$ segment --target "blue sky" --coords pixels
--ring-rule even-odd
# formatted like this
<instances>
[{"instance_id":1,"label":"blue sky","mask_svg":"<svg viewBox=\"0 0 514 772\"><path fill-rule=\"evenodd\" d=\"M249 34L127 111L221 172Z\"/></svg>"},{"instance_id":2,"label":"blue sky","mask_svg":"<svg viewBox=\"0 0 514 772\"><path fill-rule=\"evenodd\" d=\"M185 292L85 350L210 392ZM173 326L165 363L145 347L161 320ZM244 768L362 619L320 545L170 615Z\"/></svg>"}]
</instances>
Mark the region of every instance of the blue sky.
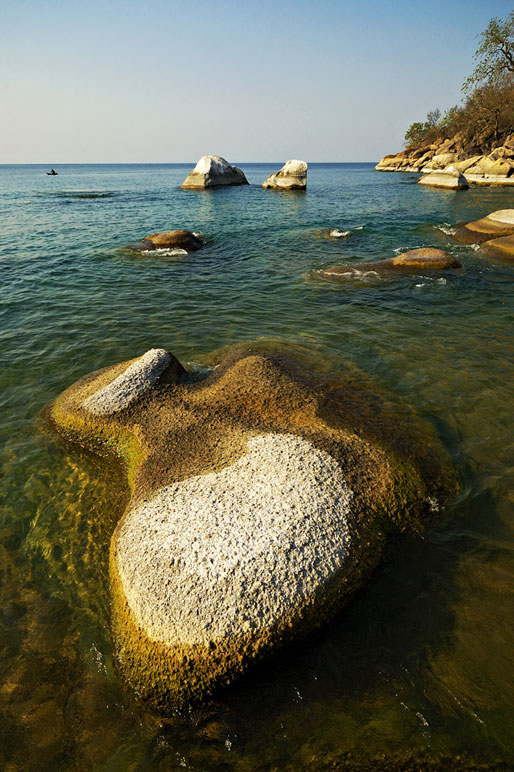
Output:
<instances>
[{"instance_id":1,"label":"blue sky","mask_svg":"<svg viewBox=\"0 0 514 772\"><path fill-rule=\"evenodd\" d=\"M0 0L0 163L131 162L168 162L195 161L202 155L215 152L233 161L282 161L294 157L312 161L372 161L401 148L406 128L436 106L443 110L460 101L462 82L472 69L477 37L492 16L506 17L513 6L501 0L430 1L320 0L261 0L115 0Z\"/></svg>"}]
</instances>

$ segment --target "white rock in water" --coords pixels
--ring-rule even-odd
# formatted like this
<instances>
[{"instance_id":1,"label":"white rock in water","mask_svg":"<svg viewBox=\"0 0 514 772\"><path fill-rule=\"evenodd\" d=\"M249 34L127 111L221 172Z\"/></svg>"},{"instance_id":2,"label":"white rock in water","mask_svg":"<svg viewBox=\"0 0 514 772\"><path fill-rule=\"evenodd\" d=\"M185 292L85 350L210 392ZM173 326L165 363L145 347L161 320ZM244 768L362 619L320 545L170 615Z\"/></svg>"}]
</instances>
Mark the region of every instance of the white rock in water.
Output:
<instances>
[{"instance_id":1,"label":"white rock in water","mask_svg":"<svg viewBox=\"0 0 514 772\"><path fill-rule=\"evenodd\" d=\"M206 155L200 159L193 170L186 178L181 187L184 188L206 188L227 185L238 185L249 184L242 170L235 166L231 165L223 158L217 155Z\"/></svg>"},{"instance_id":2,"label":"white rock in water","mask_svg":"<svg viewBox=\"0 0 514 772\"><path fill-rule=\"evenodd\" d=\"M106 386L88 397L83 403L83 407L89 412L98 416L104 416L120 411L126 407L151 387L172 361L173 356L163 349L151 349L134 362L119 376Z\"/></svg>"},{"instance_id":3,"label":"white rock in water","mask_svg":"<svg viewBox=\"0 0 514 772\"><path fill-rule=\"evenodd\" d=\"M317 598L345 566L350 547L350 537L347 520L353 495L346 485L339 465L330 455L303 439L293 435L270 433L249 439L247 454L220 471L192 477L160 489L155 497L127 512L115 535L117 571L133 618L151 640L175 647L197 644L211 646L222 640L237 640L240 635L251 632L257 640L304 606L306 600Z\"/></svg>"},{"instance_id":4,"label":"white rock in water","mask_svg":"<svg viewBox=\"0 0 514 772\"><path fill-rule=\"evenodd\" d=\"M428 174L418 180L418 184L456 190L460 189L463 190L469 187L466 177L460 172L452 166L449 166L442 171Z\"/></svg>"},{"instance_id":5,"label":"white rock in water","mask_svg":"<svg viewBox=\"0 0 514 772\"><path fill-rule=\"evenodd\" d=\"M301 190L305 190L307 185L307 172L308 166L306 162L298 160L288 160L280 170L267 178L262 187L272 189Z\"/></svg>"}]
</instances>

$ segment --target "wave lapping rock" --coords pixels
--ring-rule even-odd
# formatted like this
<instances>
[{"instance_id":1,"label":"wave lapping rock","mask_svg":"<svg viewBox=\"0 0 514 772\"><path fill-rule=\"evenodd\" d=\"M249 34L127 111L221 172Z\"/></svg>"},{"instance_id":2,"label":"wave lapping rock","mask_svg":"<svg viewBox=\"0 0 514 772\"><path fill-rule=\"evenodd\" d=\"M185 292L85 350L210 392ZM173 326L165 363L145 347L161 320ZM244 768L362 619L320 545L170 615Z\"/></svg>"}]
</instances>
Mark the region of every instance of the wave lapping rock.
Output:
<instances>
[{"instance_id":1,"label":"wave lapping rock","mask_svg":"<svg viewBox=\"0 0 514 772\"><path fill-rule=\"evenodd\" d=\"M169 232L157 233L146 237L140 243L144 249L152 249L175 248L183 249L187 251L195 251L199 249L203 246L202 240L195 234L186 230L174 230Z\"/></svg>"},{"instance_id":2,"label":"wave lapping rock","mask_svg":"<svg viewBox=\"0 0 514 772\"><path fill-rule=\"evenodd\" d=\"M249 184L246 177L240 168L230 164L223 158L217 155L206 155L199 160L192 172L190 172L180 187L187 189L206 188L224 186Z\"/></svg>"},{"instance_id":3,"label":"wave lapping rock","mask_svg":"<svg viewBox=\"0 0 514 772\"><path fill-rule=\"evenodd\" d=\"M420 248L418 249L410 250L398 256L378 261L348 264L321 269L319 273L324 277L342 280L351 279L363 274L402 273L409 273L423 271L436 271L461 268L461 264L448 252L434 248Z\"/></svg>"},{"instance_id":4,"label":"wave lapping rock","mask_svg":"<svg viewBox=\"0 0 514 772\"><path fill-rule=\"evenodd\" d=\"M156 348L134 362L109 367L81 379L53 402L49 410L50 421L64 435L99 452L114 453L125 463L132 498L111 539L110 578L113 600L113 635L121 668L139 695L159 705L178 706L200 700L247 671L251 664L329 619L362 584L379 561L388 532L419 526L455 489L454 475L432 429L366 382L342 374L328 378L309 369L306 354L257 344L236 347L213 359L216 368L202 378L189 376L170 352ZM126 399L125 383L143 372L142 387L136 387L137 398Z\"/></svg>"},{"instance_id":5,"label":"wave lapping rock","mask_svg":"<svg viewBox=\"0 0 514 772\"><path fill-rule=\"evenodd\" d=\"M514 263L514 235L511 235L487 241L482 244L482 249L484 250L492 256L509 263Z\"/></svg>"},{"instance_id":6,"label":"wave lapping rock","mask_svg":"<svg viewBox=\"0 0 514 772\"><path fill-rule=\"evenodd\" d=\"M306 162L299 160L288 160L279 171L269 176L262 186L263 188L270 189L293 190L305 190L307 186L307 174L308 166Z\"/></svg>"},{"instance_id":7,"label":"wave lapping rock","mask_svg":"<svg viewBox=\"0 0 514 772\"><path fill-rule=\"evenodd\" d=\"M498 210L478 220L466 224L458 228L455 232L454 237L462 243L471 244L475 243L478 244L502 237L514 235L514 209L506 209L502 210Z\"/></svg>"}]
</instances>

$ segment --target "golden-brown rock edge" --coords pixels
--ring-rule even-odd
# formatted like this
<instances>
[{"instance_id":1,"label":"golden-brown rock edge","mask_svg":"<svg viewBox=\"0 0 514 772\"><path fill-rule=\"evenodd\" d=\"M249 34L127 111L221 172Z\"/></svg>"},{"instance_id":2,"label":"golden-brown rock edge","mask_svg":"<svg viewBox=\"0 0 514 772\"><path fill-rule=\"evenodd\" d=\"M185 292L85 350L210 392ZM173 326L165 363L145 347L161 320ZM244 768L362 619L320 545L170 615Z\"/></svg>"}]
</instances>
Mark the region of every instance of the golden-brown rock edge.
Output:
<instances>
[{"instance_id":1,"label":"golden-brown rock edge","mask_svg":"<svg viewBox=\"0 0 514 772\"><path fill-rule=\"evenodd\" d=\"M293 357L278 346L241 345L210 361L218 366L203 379L189 375L166 349L154 349L141 357L85 376L59 396L49 408L49 418L60 433L103 454L115 454L126 466L131 497L111 540L110 577L113 600L113 632L120 666L137 693L158 704L178 706L205 698L218 686L232 682L253 663L330 618L363 582L378 562L388 531L420 526L431 511L440 508L457 485L435 433L402 404L389 399L359 378L320 372L300 355ZM105 396L112 400L112 412L107 410Z\"/></svg>"}]
</instances>

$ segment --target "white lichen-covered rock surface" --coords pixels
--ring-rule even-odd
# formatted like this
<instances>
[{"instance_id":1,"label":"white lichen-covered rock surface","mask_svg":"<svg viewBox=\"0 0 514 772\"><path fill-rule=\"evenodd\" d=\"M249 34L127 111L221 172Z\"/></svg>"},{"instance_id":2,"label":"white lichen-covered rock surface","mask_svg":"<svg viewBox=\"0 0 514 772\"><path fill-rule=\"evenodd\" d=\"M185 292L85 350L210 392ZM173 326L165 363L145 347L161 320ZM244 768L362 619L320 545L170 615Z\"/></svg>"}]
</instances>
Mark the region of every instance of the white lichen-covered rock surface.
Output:
<instances>
[{"instance_id":1,"label":"white lichen-covered rock surface","mask_svg":"<svg viewBox=\"0 0 514 772\"><path fill-rule=\"evenodd\" d=\"M223 157L216 155L206 155L201 158L182 184L181 188L207 188L228 185L239 185L248 184L246 177L240 168L230 164Z\"/></svg>"},{"instance_id":2,"label":"white lichen-covered rock surface","mask_svg":"<svg viewBox=\"0 0 514 772\"><path fill-rule=\"evenodd\" d=\"M125 371L106 386L88 397L83 403L83 407L89 412L98 416L106 416L121 411L142 395L154 384L171 362L172 358L170 354L163 349L151 349L130 365Z\"/></svg>"},{"instance_id":3,"label":"white lichen-covered rock surface","mask_svg":"<svg viewBox=\"0 0 514 772\"><path fill-rule=\"evenodd\" d=\"M512 225L514 228L514 209L505 209L501 210L498 210L488 215L488 219L498 223Z\"/></svg>"},{"instance_id":4,"label":"white lichen-covered rock surface","mask_svg":"<svg viewBox=\"0 0 514 772\"><path fill-rule=\"evenodd\" d=\"M457 190L466 190L469 186L466 177L451 165L443 171L436 171L423 177L418 180L418 184L434 187Z\"/></svg>"},{"instance_id":5,"label":"white lichen-covered rock surface","mask_svg":"<svg viewBox=\"0 0 514 772\"><path fill-rule=\"evenodd\" d=\"M205 644L274 626L278 621L321 588L343 568L350 546L347 522L352 496L345 483L339 466L330 455L298 436L270 433L249 439L247 454L217 473L195 476L161 489L154 498L128 512L117 536L117 557L119 574L128 603L137 622L152 640L175 645L201 643Z\"/></svg>"},{"instance_id":6,"label":"white lichen-covered rock surface","mask_svg":"<svg viewBox=\"0 0 514 772\"><path fill-rule=\"evenodd\" d=\"M280 170L267 178L262 187L271 189L302 190L306 189L307 181L307 174L308 166L306 162L299 160L288 160Z\"/></svg>"}]
</instances>

